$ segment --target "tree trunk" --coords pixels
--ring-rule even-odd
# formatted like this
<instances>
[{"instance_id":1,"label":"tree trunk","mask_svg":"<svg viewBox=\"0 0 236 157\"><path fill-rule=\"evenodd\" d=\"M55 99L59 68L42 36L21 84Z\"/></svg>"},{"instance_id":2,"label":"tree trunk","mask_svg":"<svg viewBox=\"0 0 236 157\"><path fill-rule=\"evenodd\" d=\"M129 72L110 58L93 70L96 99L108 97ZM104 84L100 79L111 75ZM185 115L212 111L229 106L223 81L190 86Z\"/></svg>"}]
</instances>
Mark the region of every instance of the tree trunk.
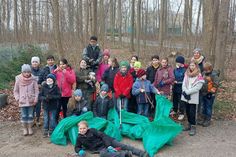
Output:
<instances>
[{"instance_id":1,"label":"tree trunk","mask_svg":"<svg viewBox=\"0 0 236 157\"><path fill-rule=\"evenodd\" d=\"M160 18L159 32L159 36L160 48L162 49L164 44L164 40L166 37L168 25L167 27L167 5L168 7L167 2L167 0L161 0L161 9L160 13L161 11Z\"/></svg>"},{"instance_id":2,"label":"tree trunk","mask_svg":"<svg viewBox=\"0 0 236 157\"><path fill-rule=\"evenodd\" d=\"M118 22L119 36L119 42L121 48L122 46L122 9L121 0L118 0Z\"/></svg>"},{"instance_id":3,"label":"tree trunk","mask_svg":"<svg viewBox=\"0 0 236 157\"><path fill-rule=\"evenodd\" d=\"M60 24L59 9L59 1L57 0L50 0L52 1L53 19L53 24L55 39L55 44L58 52L60 56L60 57L64 57L64 52L61 39Z\"/></svg>"},{"instance_id":4,"label":"tree trunk","mask_svg":"<svg viewBox=\"0 0 236 157\"><path fill-rule=\"evenodd\" d=\"M227 36L228 18L229 9L230 5L230 1L226 1L222 0L220 5L219 12L219 17L218 26L217 37L216 44L215 55L218 57L215 57L215 63L214 65L215 69L219 69L221 73L220 77L221 76L223 78L225 73L224 72L225 66L226 52Z\"/></svg>"},{"instance_id":5,"label":"tree trunk","mask_svg":"<svg viewBox=\"0 0 236 157\"><path fill-rule=\"evenodd\" d=\"M93 20L92 26L93 24L92 29L92 34L96 36L97 36L97 0L93 0L93 19L92 22Z\"/></svg>"},{"instance_id":6,"label":"tree trunk","mask_svg":"<svg viewBox=\"0 0 236 157\"><path fill-rule=\"evenodd\" d=\"M141 27L141 0L138 0L137 9L137 51L138 57L140 54L140 41Z\"/></svg>"},{"instance_id":7,"label":"tree trunk","mask_svg":"<svg viewBox=\"0 0 236 157\"><path fill-rule=\"evenodd\" d=\"M17 0L14 0L14 35L17 41L19 41L19 37L18 26L18 12L17 14L18 10L18 5L17 7L18 3L17 5Z\"/></svg>"},{"instance_id":8,"label":"tree trunk","mask_svg":"<svg viewBox=\"0 0 236 157\"><path fill-rule=\"evenodd\" d=\"M33 5L32 9L33 7L33 15L32 28L33 38L36 39L37 39L37 13L36 9L37 1L35 0L32 1L32 7Z\"/></svg>"},{"instance_id":9,"label":"tree trunk","mask_svg":"<svg viewBox=\"0 0 236 157\"><path fill-rule=\"evenodd\" d=\"M135 51L134 46L134 32L135 34L134 28L134 24L135 10L135 0L132 0L132 3L131 8L132 6L131 15L131 31L130 29L131 33L131 40L130 38L131 42L130 40L131 46L131 51Z\"/></svg>"},{"instance_id":10,"label":"tree trunk","mask_svg":"<svg viewBox=\"0 0 236 157\"><path fill-rule=\"evenodd\" d=\"M11 0L7 0L7 29L9 33L11 30L10 26L11 16L11 7L12 1Z\"/></svg>"},{"instance_id":11,"label":"tree trunk","mask_svg":"<svg viewBox=\"0 0 236 157\"><path fill-rule=\"evenodd\" d=\"M100 0L99 5L100 20L99 24L100 30L99 28L100 40L99 39L101 47L104 47L105 45L104 46L105 42L105 35L106 37L105 30L105 18L106 14L105 16L104 4L104 0Z\"/></svg>"},{"instance_id":12,"label":"tree trunk","mask_svg":"<svg viewBox=\"0 0 236 157\"><path fill-rule=\"evenodd\" d=\"M196 39L195 37L195 42L194 47L197 47L198 43L197 44L198 39L197 41L199 34L198 30L199 26L200 17L202 5L202 0L200 0L198 9L197 20L195 34Z\"/></svg>"}]
</instances>

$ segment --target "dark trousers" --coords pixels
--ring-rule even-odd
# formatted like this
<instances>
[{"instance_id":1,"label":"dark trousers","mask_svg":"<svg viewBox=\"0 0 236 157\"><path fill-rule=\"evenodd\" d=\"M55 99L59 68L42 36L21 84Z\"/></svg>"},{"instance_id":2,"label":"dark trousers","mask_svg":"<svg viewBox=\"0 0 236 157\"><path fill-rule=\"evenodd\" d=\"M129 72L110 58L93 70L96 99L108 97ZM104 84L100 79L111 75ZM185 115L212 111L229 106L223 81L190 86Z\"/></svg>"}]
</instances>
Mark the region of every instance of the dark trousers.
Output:
<instances>
[{"instance_id":1,"label":"dark trousers","mask_svg":"<svg viewBox=\"0 0 236 157\"><path fill-rule=\"evenodd\" d=\"M149 113L150 111L150 116L153 117L155 116L156 106L156 102L155 95L157 94L151 93L151 97L153 104L153 108L150 107Z\"/></svg>"},{"instance_id":2,"label":"dark trousers","mask_svg":"<svg viewBox=\"0 0 236 157\"><path fill-rule=\"evenodd\" d=\"M136 96L135 96L131 94L131 98L129 99L128 108L128 112L137 113L137 107Z\"/></svg>"},{"instance_id":3,"label":"dark trousers","mask_svg":"<svg viewBox=\"0 0 236 157\"><path fill-rule=\"evenodd\" d=\"M57 109L56 119L58 122L59 118L59 114L61 110L62 107L63 115L64 118L68 116L66 114L67 112L67 105L70 97L61 97L59 101L59 103Z\"/></svg>"},{"instance_id":4,"label":"dark trousers","mask_svg":"<svg viewBox=\"0 0 236 157\"><path fill-rule=\"evenodd\" d=\"M215 96L208 95L204 95L202 101L203 99L202 106L203 104L202 109L202 114L204 115L209 119L211 119L212 115L212 111L213 105L215 98Z\"/></svg>"},{"instance_id":5,"label":"dark trousers","mask_svg":"<svg viewBox=\"0 0 236 157\"><path fill-rule=\"evenodd\" d=\"M177 114L178 110L180 114L184 114L185 109L185 105L183 104L186 104L181 101L181 95L183 94L179 93L174 93L173 91L173 109Z\"/></svg>"},{"instance_id":6,"label":"dark trousers","mask_svg":"<svg viewBox=\"0 0 236 157\"><path fill-rule=\"evenodd\" d=\"M40 117L41 109L41 101L39 100L36 104L34 110L35 115L33 116L37 118L37 121Z\"/></svg>"},{"instance_id":7,"label":"dark trousers","mask_svg":"<svg viewBox=\"0 0 236 157\"><path fill-rule=\"evenodd\" d=\"M196 125L196 104L193 104L185 103L186 107L186 112L188 121L190 125Z\"/></svg>"}]
</instances>

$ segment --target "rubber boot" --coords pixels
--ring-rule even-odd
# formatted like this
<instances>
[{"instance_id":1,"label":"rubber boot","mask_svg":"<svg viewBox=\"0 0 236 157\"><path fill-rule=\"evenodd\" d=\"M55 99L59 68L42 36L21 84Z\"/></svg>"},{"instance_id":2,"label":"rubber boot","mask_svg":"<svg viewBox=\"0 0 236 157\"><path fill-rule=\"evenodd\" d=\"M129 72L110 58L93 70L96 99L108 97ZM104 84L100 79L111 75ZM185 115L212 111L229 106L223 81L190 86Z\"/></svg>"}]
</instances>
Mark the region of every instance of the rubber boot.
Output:
<instances>
[{"instance_id":1,"label":"rubber boot","mask_svg":"<svg viewBox=\"0 0 236 157\"><path fill-rule=\"evenodd\" d=\"M191 127L189 133L190 136L194 136L196 133L196 126L195 125L191 125Z\"/></svg>"},{"instance_id":2,"label":"rubber boot","mask_svg":"<svg viewBox=\"0 0 236 157\"><path fill-rule=\"evenodd\" d=\"M28 125L28 133L29 135L33 135L33 132L32 127L33 123L28 123L27 127Z\"/></svg>"},{"instance_id":3,"label":"rubber boot","mask_svg":"<svg viewBox=\"0 0 236 157\"><path fill-rule=\"evenodd\" d=\"M23 135L26 136L28 135L27 124L28 123L22 123L23 129Z\"/></svg>"},{"instance_id":4,"label":"rubber boot","mask_svg":"<svg viewBox=\"0 0 236 157\"><path fill-rule=\"evenodd\" d=\"M210 126L211 122L211 118L207 117L209 118L206 118L206 119L202 125L203 127L207 127Z\"/></svg>"}]
</instances>

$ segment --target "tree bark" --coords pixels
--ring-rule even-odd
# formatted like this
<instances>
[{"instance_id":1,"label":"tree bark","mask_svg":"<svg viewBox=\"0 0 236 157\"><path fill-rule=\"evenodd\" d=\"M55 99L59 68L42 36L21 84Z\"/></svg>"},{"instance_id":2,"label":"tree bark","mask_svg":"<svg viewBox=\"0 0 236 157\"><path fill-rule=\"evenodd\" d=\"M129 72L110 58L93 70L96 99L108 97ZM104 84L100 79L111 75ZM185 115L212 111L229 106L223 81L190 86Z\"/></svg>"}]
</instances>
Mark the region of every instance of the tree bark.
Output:
<instances>
[{"instance_id":1,"label":"tree bark","mask_svg":"<svg viewBox=\"0 0 236 157\"><path fill-rule=\"evenodd\" d=\"M135 10L135 0L132 0L131 9L132 7L131 14L131 31L130 29L131 33L131 40L130 38L131 42L130 40L131 46L131 51L135 51L134 46L134 32L135 34L134 28L134 24Z\"/></svg>"},{"instance_id":2,"label":"tree bark","mask_svg":"<svg viewBox=\"0 0 236 157\"><path fill-rule=\"evenodd\" d=\"M119 42L121 48L122 45L122 9L121 0L118 0L118 23L119 37Z\"/></svg>"},{"instance_id":3,"label":"tree bark","mask_svg":"<svg viewBox=\"0 0 236 157\"><path fill-rule=\"evenodd\" d=\"M141 0L138 0L137 9L137 51L138 57L140 54L140 41L141 27Z\"/></svg>"},{"instance_id":4,"label":"tree bark","mask_svg":"<svg viewBox=\"0 0 236 157\"><path fill-rule=\"evenodd\" d=\"M164 40L166 37L168 25L167 27L167 5L168 7L167 2L167 0L161 0L161 4L160 19L159 32L159 36L160 48L162 49L164 44Z\"/></svg>"},{"instance_id":5,"label":"tree bark","mask_svg":"<svg viewBox=\"0 0 236 157\"><path fill-rule=\"evenodd\" d=\"M17 4L18 6L17 1L18 0L14 0L14 35L17 40L18 41L19 41L19 37L18 26L18 15L17 10L18 12L18 8Z\"/></svg>"},{"instance_id":6,"label":"tree bark","mask_svg":"<svg viewBox=\"0 0 236 157\"><path fill-rule=\"evenodd\" d=\"M230 1L226 1L222 0L220 5L219 12L219 19L218 24L217 37L216 44L215 55L218 57L215 57L215 63L214 65L215 69L219 69L221 73L221 78L224 78L225 61L226 57L226 52L227 36L228 18L229 9L230 5Z\"/></svg>"}]
</instances>

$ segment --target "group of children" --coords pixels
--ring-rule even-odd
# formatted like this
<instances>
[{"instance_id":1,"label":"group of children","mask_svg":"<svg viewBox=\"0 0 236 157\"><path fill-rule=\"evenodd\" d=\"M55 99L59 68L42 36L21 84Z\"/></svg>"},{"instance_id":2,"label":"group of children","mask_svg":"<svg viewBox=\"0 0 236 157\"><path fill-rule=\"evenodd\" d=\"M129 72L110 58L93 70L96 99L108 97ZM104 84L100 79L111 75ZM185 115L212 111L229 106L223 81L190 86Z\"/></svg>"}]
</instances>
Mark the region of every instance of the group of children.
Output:
<instances>
[{"instance_id":1,"label":"group of children","mask_svg":"<svg viewBox=\"0 0 236 157\"><path fill-rule=\"evenodd\" d=\"M31 58L31 65L27 64L22 65L20 74L16 77L14 92L15 98L19 104L21 111L21 120L23 127L23 135L33 135L32 127L35 116L37 126L41 124L39 120L40 115L41 103L43 108L43 117L44 121L43 126L43 136L50 136L59 121L59 113L62 111L64 119L68 115L74 115L78 116L88 111L93 111L94 115L106 119L108 114L109 109L115 107L118 112L122 109L149 117L153 116L155 109L155 94L160 94L169 99L172 95L173 109L169 115L178 115L178 120L183 120L186 111L186 113L189 125L184 129L189 131L189 135L196 135L196 112L199 111L198 115L202 114L202 120L197 123L204 126L209 126L212 115L212 109L219 82L218 74L213 70L213 66L208 62L206 62L201 50L197 48L193 52L193 56L189 64L185 64L185 58L182 56L176 56L176 67L172 68L168 63L168 58L163 58L160 60L158 55L151 56L151 62L146 69L142 68L141 62L138 60L138 56L132 56L130 62L121 60L120 64L115 57L110 57L110 51L107 49L102 52L97 44L97 37L91 36L89 45L83 50L83 58L80 62L78 70L74 70L64 58L59 61L59 65L55 65L55 59L51 55L47 57L47 65L41 69L40 64L40 59L36 56ZM72 96L74 101L73 109L67 110L68 101Z\"/></svg>"}]
</instances>

